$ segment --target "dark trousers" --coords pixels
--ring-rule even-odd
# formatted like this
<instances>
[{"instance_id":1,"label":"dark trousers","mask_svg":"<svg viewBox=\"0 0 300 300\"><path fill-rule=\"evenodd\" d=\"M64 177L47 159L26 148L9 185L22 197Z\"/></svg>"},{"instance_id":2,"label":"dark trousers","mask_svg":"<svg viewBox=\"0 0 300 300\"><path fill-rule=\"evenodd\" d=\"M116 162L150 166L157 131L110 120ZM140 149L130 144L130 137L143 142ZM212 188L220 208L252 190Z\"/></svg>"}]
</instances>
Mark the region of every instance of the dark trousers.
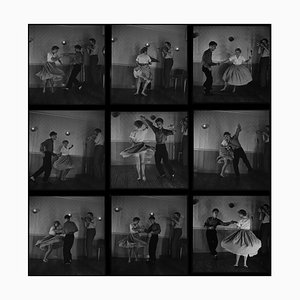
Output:
<instances>
[{"instance_id":1,"label":"dark trousers","mask_svg":"<svg viewBox=\"0 0 300 300\"><path fill-rule=\"evenodd\" d=\"M89 58L89 77L90 75L89 81L90 81L92 85L97 85L98 81L97 76L97 72L98 56L96 55L91 55Z\"/></svg>"},{"instance_id":2,"label":"dark trousers","mask_svg":"<svg viewBox=\"0 0 300 300\"><path fill-rule=\"evenodd\" d=\"M75 64L72 69L71 74L69 78L68 82L66 86L67 88L71 88L74 83L76 85L74 86L79 86L80 84L76 77L80 73L81 69L81 65L79 64Z\"/></svg>"},{"instance_id":3,"label":"dark trousers","mask_svg":"<svg viewBox=\"0 0 300 300\"><path fill-rule=\"evenodd\" d=\"M65 263L73 261L72 260L72 258L71 249L73 245L74 241L74 234L67 234L64 239L63 249L63 253L64 261Z\"/></svg>"},{"instance_id":4,"label":"dark trousers","mask_svg":"<svg viewBox=\"0 0 300 300\"><path fill-rule=\"evenodd\" d=\"M93 254L93 241L96 234L96 229L94 228L90 228L92 229L87 229L86 234L86 253L88 258L91 258Z\"/></svg>"},{"instance_id":5,"label":"dark trousers","mask_svg":"<svg viewBox=\"0 0 300 300\"><path fill-rule=\"evenodd\" d=\"M173 64L173 59L165 59L164 61L163 78L163 83L165 88L168 88L170 83L170 77L171 71Z\"/></svg>"},{"instance_id":6,"label":"dark trousers","mask_svg":"<svg viewBox=\"0 0 300 300\"><path fill-rule=\"evenodd\" d=\"M184 166L188 166L188 143L189 143L188 139L188 135L183 135L182 142L182 154L183 164Z\"/></svg>"},{"instance_id":7,"label":"dark trousers","mask_svg":"<svg viewBox=\"0 0 300 300\"><path fill-rule=\"evenodd\" d=\"M203 66L202 69L202 70L204 73L206 77L206 80L203 85L205 89L205 92L208 93L211 91L213 82L212 71L207 68Z\"/></svg>"},{"instance_id":8,"label":"dark trousers","mask_svg":"<svg viewBox=\"0 0 300 300\"><path fill-rule=\"evenodd\" d=\"M262 57L260 60L260 85L263 89L264 88L268 85L270 73L270 58L268 57Z\"/></svg>"},{"instance_id":9,"label":"dark trousers","mask_svg":"<svg viewBox=\"0 0 300 300\"><path fill-rule=\"evenodd\" d=\"M179 256L180 239L182 235L182 229L180 228L174 228L171 240L171 254L172 258L178 258Z\"/></svg>"},{"instance_id":10,"label":"dark trousers","mask_svg":"<svg viewBox=\"0 0 300 300\"><path fill-rule=\"evenodd\" d=\"M97 145L99 146L95 146L94 153L94 159L93 157L94 165L94 176L97 178L102 178L103 174L102 173L104 157L104 146L102 145Z\"/></svg>"},{"instance_id":11,"label":"dark trousers","mask_svg":"<svg viewBox=\"0 0 300 300\"><path fill-rule=\"evenodd\" d=\"M212 255L216 255L217 254L216 250L218 245L217 231L215 230L207 230L206 232L206 236L210 252Z\"/></svg>"},{"instance_id":12,"label":"dark trousers","mask_svg":"<svg viewBox=\"0 0 300 300\"><path fill-rule=\"evenodd\" d=\"M270 247L271 243L270 238L271 240L271 224L269 223L264 223L266 224L261 224L260 232L260 236L262 244L261 251L264 254L270 252Z\"/></svg>"},{"instance_id":13,"label":"dark trousers","mask_svg":"<svg viewBox=\"0 0 300 300\"><path fill-rule=\"evenodd\" d=\"M160 175L164 175L165 173L163 166L165 167L169 174L172 175L174 174L174 171L171 166L169 161L167 149L165 144L157 144L156 146L155 157L155 161L156 167ZM163 161L163 165L162 165L161 161Z\"/></svg>"},{"instance_id":14,"label":"dark trousers","mask_svg":"<svg viewBox=\"0 0 300 300\"><path fill-rule=\"evenodd\" d=\"M244 148L238 148L233 151L234 153L233 165L235 174L236 176L240 176L239 167L239 162L240 158L242 159L248 169L249 172L250 170L251 172L252 168L247 158L246 154L243 149Z\"/></svg>"},{"instance_id":15,"label":"dark trousers","mask_svg":"<svg viewBox=\"0 0 300 300\"><path fill-rule=\"evenodd\" d=\"M158 235L151 235L151 237L149 243L149 252L150 262L155 263L156 259L156 251L158 240Z\"/></svg>"},{"instance_id":16,"label":"dark trousers","mask_svg":"<svg viewBox=\"0 0 300 300\"><path fill-rule=\"evenodd\" d=\"M40 168L40 169L35 172L32 176L35 178L36 178L44 172L44 176L43 180L46 181L49 179L52 168L52 155L50 152L46 152L45 151L43 160L43 164Z\"/></svg>"}]
</instances>

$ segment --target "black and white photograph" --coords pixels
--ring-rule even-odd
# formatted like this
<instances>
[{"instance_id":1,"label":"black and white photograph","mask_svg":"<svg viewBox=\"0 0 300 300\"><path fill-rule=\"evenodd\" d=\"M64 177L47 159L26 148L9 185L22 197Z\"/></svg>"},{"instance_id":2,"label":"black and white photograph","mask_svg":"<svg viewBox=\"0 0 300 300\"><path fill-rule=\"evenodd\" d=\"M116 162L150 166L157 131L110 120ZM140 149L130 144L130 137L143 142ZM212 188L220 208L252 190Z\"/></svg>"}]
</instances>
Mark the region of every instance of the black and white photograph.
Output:
<instances>
[{"instance_id":1,"label":"black and white photograph","mask_svg":"<svg viewBox=\"0 0 300 300\"><path fill-rule=\"evenodd\" d=\"M169 188L188 188L188 119L187 112L112 112L111 117L111 188L126 189L160 188L164 189Z\"/></svg>"},{"instance_id":2,"label":"black and white photograph","mask_svg":"<svg viewBox=\"0 0 300 300\"><path fill-rule=\"evenodd\" d=\"M29 276L62 276L105 275L105 226L104 197L50 196L34 196L29 198L29 247L28 251L29 259Z\"/></svg>"},{"instance_id":3,"label":"black and white photograph","mask_svg":"<svg viewBox=\"0 0 300 300\"><path fill-rule=\"evenodd\" d=\"M271 213L270 200L269 196L196 196L193 201L193 272L207 274L212 273L221 274L234 274L238 275L242 273L248 274L265 275L270 275L271 271Z\"/></svg>"},{"instance_id":4,"label":"black and white photograph","mask_svg":"<svg viewBox=\"0 0 300 300\"><path fill-rule=\"evenodd\" d=\"M251 190L270 191L271 156L270 152L271 148L269 111L265 110L249 110L241 111L237 110L227 111L222 111L213 110L209 111L195 111L194 116L194 185L197 190Z\"/></svg>"},{"instance_id":5,"label":"black and white photograph","mask_svg":"<svg viewBox=\"0 0 300 300\"><path fill-rule=\"evenodd\" d=\"M31 110L29 113L29 190L103 190L105 185L105 130L104 111L95 111L75 110L71 111L59 110Z\"/></svg>"},{"instance_id":6,"label":"black and white photograph","mask_svg":"<svg viewBox=\"0 0 300 300\"><path fill-rule=\"evenodd\" d=\"M270 25L202 25L193 27L193 82L194 87L193 94L194 102L199 103L269 103L271 96L271 43L270 39L271 35L271 29Z\"/></svg>"},{"instance_id":7,"label":"black and white photograph","mask_svg":"<svg viewBox=\"0 0 300 300\"><path fill-rule=\"evenodd\" d=\"M104 98L105 94L104 90L105 80L105 27L101 25L45 25L31 24L29 27L29 86L29 105L89 105L104 104L105 100Z\"/></svg>"},{"instance_id":8,"label":"black and white photograph","mask_svg":"<svg viewBox=\"0 0 300 300\"><path fill-rule=\"evenodd\" d=\"M111 104L187 104L187 25L112 25L112 53Z\"/></svg>"},{"instance_id":9,"label":"black and white photograph","mask_svg":"<svg viewBox=\"0 0 300 300\"><path fill-rule=\"evenodd\" d=\"M112 275L133 275L137 276L146 275L182 275L187 274L188 251L187 244L187 196L112 196L112 216L111 257L111 271Z\"/></svg>"}]
</instances>

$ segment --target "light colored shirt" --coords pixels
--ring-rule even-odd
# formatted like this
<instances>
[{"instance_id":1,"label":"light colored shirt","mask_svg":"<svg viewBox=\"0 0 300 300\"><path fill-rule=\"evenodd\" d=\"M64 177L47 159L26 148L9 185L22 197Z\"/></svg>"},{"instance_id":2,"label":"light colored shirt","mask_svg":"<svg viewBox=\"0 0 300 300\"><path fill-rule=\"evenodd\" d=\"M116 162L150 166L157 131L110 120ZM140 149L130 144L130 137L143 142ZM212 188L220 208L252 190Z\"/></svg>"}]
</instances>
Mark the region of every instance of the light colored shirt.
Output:
<instances>
[{"instance_id":1,"label":"light colored shirt","mask_svg":"<svg viewBox=\"0 0 300 300\"><path fill-rule=\"evenodd\" d=\"M137 56L136 61L137 62L140 64L149 64L151 63L151 59L149 55L145 54L141 54Z\"/></svg>"},{"instance_id":2,"label":"light colored shirt","mask_svg":"<svg viewBox=\"0 0 300 300\"><path fill-rule=\"evenodd\" d=\"M54 54L52 52L48 52L50 53L47 53L47 62L51 62L58 63L58 61L56 60L52 60L55 59L59 58L59 57L58 53Z\"/></svg>"},{"instance_id":3,"label":"light colored shirt","mask_svg":"<svg viewBox=\"0 0 300 300\"><path fill-rule=\"evenodd\" d=\"M251 222L249 218L245 219L243 219L239 220L237 224L236 224L239 229L250 230L251 228Z\"/></svg>"},{"instance_id":4,"label":"light colored shirt","mask_svg":"<svg viewBox=\"0 0 300 300\"><path fill-rule=\"evenodd\" d=\"M166 50L168 51L163 51L163 57L166 59L173 59L174 55L174 51L171 47L171 49Z\"/></svg>"},{"instance_id":5,"label":"light colored shirt","mask_svg":"<svg viewBox=\"0 0 300 300\"><path fill-rule=\"evenodd\" d=\"M140 128L140 130L136 130L132 131L129 137L134 143L139 143L144 141L148 130L146 129L141 130Z\"/></svg>"},{"instance_id":6,"label":"light colored shirt","mask_svg":"<svg viewBox=\"0 0 300 300\"><path fill-rule=\"evenodd\" d=\"M221 143L222 146L225 147L229 146L229 143L225 140L224 139Z\"/></svg>"},{"instance_id":7,"label":"light colored shirt","mask_svg":"<svg viewBox=\"0 0 300 300\"><path fill-rule=\"evenodd\" d=\"M62 146L60 150L61 155L64 156L68 156L70 151L70 149L69 149L64 146Z\"/></svg>"},{"instance_id":8,"label":"light colored shirt","mask_svg":"<svg viewBox=\"0 0 300 300\"><path fill-rule=\"evenodd\" d=\"M94 141L95 145L96 146L100 145L104 145L104 138L102 134L102 133L99 132L97 135L97 136Z\"/></svg>"},{"instance_id":9,"label":"light colored shirt","mask_svg":"<svg viewBox=\"0 0 300 300\"><path fill-rule=\"evenodd\" d=\"M184 126L182 126L181 129L181 131L184 136L188 136L188 128Z\"/></svg>"},{"instance_id":10,"label":"light colored shirt","mask_svg":"<svg viewBox=\"0 0 300 300\"><path fill-rule=\"evenodd\" d=\"M92 229L96 228L96 222L95 218L91 218L89 222L86 222L86 228L88 229Z\"/></svg>"},{"instance_id":11,"label":"light colored shirt","mask_svg":"<svg viewBox=\"0 0 300 300\"><path fill-rule=\"evenodd\" d=\"M260 47L259 46L258 52L261 56L262 57L270 57L270 50L266 48Z\"/></svg>"},{"instance_id":12,"label":"light colored shirt","mask_svg":"<svg viewBox=\"0 0 300 300\"><path fill-rule=\"evenodd\" d=\"M98 56L99 51L99 47L96 45L92 46L94 47L89 48L89 52L88 50L90 56L93 55L97 55Z\"/></svg>"},{"instance_id":13,"label":"light colored shirt","mask_svg":"<svg viewBox=\"0 0 300 300\"><path fill-rule=\"evenodd\" d=\"M241 54L238 58L235 54L233 57L232 55L229 59L229 61L233 63L235 65L239 65L243 64L246 60Z\"/></svg>"},{"instance_id":14,"label":"light colored shirt","mask_svg":"<svg viewBox=\"0 0 300 300\"><path fill-rule=\"evenodd\" d=\"M177 220L173 219L173 221L175 224L174 225L174 229L178 228L181 229L182 229L183 225L183 217L182 216L178 219L180 220Z\"/></svg>"},{"instance_id":15,"label":"light colored shirt","mask_svg":"<svg viewBox=\"0 0 300 300\"><path fill-rule=\"evenodd\" d=\"M138 225L136 225L132 223L129 225L129 229L131 230L129 230L131 234L139 233L140 226Z\"/></svg>"},{"instance_id":16,"label":"light colored shirt","mask_svg":"<svg viewBox=\"0 0 300 300\"><path fill-rule=\"evenodd\" d=\"M55 236L56 235L55 228L54 226L51 226L49 231L49 235L51 235Z\"/></svg>"}]
</instances>

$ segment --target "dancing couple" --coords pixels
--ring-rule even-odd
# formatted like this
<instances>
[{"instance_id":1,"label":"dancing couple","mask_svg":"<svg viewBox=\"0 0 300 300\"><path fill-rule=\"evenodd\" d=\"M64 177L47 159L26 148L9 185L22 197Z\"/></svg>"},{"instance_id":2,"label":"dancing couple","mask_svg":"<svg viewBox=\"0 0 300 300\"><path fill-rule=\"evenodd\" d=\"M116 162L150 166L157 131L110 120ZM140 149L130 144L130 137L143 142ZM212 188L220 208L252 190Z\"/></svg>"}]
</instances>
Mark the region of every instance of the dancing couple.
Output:
<instances>
[{"instance_id":1,"label":"dancing couple","mask_svg":"<svg viewBox=\"0 0 300 300\"><path fill-rule=\"evenodd\" d=\"M245 152L242 147L239 141L239 135L242 130L241 126L242 125L238 124L235 134L231 137L231 133L227 132L224 133L222 142L221 142L219 150L219 155L217 158L217 163L223 164L220 175L223 179L225 176L225 172L231 160L233 162L233 166L235 174L238 180L240 176L239 168L239 164L240 158L242 159L248 169L249 174L253 170L249 162Z\"/></svg>"},{"instance_id":2,"label":"dancing couple","mask_svg":"<svg viewBox=\"0 0 300 300\"><path fill-rule=\"evenodd\" d=\"M163 127L164 122L162 118L158 118L155 120L156 126L149 120L144 116L140 116L140 120L136 120L134 123L135 129L131 133L129 137L131 142L132 142L132 146L124 150L119 154L124 158L134 156L136 160L136 167L138 175L137 181L146 181L145 168L145 157L147 152L151 154L155 149L155 163L160 177L164 178L166 175L164 168L164 166L173 180L175 176L175 173L169 161L167 149L165 144L169 135L174 135L175 130L170 130ZM149 126L155 134L156 142L156 148L153 147L144 143L147 132ZM163 165L161 163L163 160Z\"/></svg>"},{"instance_id":3,"label":"dancing couple","mask_svg":"<svg viewBox=\"0 0 300 300\"><path fill-rule=\"evenodd\" d=\"M43 155L43 164L30 178L31 181L36 182L36 178L40 176L40 175L44 173L43 181L46 183L50 183L49 178L53 167L58 171L57 180L65 181L66 177L70 170L74 167L72 161L69 151L73 148L73 145L69 146L69 140L64 140L58 149L58 153L54 153L54 142L57 138L57 134L55 131L51 131L49 135L50 137L41 143L40 147L40 151ZM53 156L56 159L54 163L52 161Z\"/></svg>"},{"instance_id":4,"label":"dancing couple","mask_svg":"<svg viewBox=\"0 0 300 300\"><path fill-rule=\"evenodd\" d=\"M155 221L155 218L152 214L149 218L150 225L146 229L146 227L139 224L141 218L137 217L134 217L131 224L129 226L129 233L126 238L122 239L119 243L119 247L126 248L128 249L128 263L132 263L132 256L134 256L135 261L138 261L138 252L140 248L145 248L148 244L149 260L149 264L155 264L156 260L156 251L158 240L158 236L161 231L160 225ZM141 233L146 233L151 235L149 241L149 243L142 238Z\"/></svg>"},{"instance_id":5,"label":"dancing couple","mask_svg":"<svg viewBox=\"0 0 300 300\"><path fill-rule=\"evenodd\" d=\"M233 86L233 94L236 90L236 86L243 86L247 84L252 81L252 76L249 70L244 64L247 63L251 60L251 56L247 59L241 55L242 52L240 48L235 48L235 54L230 57L224 61L220 62L213 62L212 57L212 53L217 49L217 44L214 40L209 43L209 48L203 53L202 60L202 70L206 77L206 80L203 85L204 87L204 95L211 95L212 86L213 84L212 67L215 66L227 63L231 64L225 71L222 78L225 84L221 91L225 91L228 86L231 85Z\"/></svg>"},{"instance_id":6,"label":"dancing couple","mask_svg":"<svg viewBox=\"0 0 300 300\"><path fill-rule=\"evenodd\" d=\"M236 260L234 266L238 268L241 255L244 257L244 267L248 268L247 262L247 258L257 255L258 251L261 247L261 242L255 235L251 230L251 221L246 211L242 209L238 211L239 221L224 222L218 218L219 210L216 208L212 210L212 216L207 219L204 225L206 228L206 233L207 241L209 248L211 254L217 259L217 250L218 244L217 229L216 231L217 226L228 226L232 224L236 225L236 230L231 234L224 238L221 243L221 247L227 251L236 255Z\"/></svg>"},{"instance_id":7,"label":"dancing couple","mask_svg":"<svg viewBox=\"0 0 300 300\"><path fill-rule=\"evenodd\" d=\"M63 247L63 258L65 264L71 264L72 260L72 255L71 251L74 241L74 234L79 230L75 223L70 220L71 216L66 214L64 218L65 222L62 227L59 221L55 221L51 227L50 226L49 234L40 240L36 242L35 246L45 252L43 259L43 262L48 263L48 258L51 253L53 249L57 249Z\"/></svg>"}]
</instances>

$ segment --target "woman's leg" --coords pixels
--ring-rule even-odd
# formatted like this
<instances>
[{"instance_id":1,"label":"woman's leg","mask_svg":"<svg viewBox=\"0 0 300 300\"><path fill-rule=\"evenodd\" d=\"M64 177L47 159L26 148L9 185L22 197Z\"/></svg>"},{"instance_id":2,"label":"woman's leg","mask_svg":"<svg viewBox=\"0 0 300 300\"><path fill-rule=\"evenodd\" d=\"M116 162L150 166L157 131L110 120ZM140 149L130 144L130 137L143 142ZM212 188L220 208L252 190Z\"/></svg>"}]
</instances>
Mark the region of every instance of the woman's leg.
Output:
<instances>
[{"instance_id":1,"label":"woman's leg","mask_svg":"<svg viewBox=\"0 0 300 300\"><path fill-rule=\"evenodd\" d=\"M141 166L142 180L145 181L146 181L145 170L145 157L146 153L145 152L141 152L143 153L140 153L140 160Z\"/></svg>"},{"instance_id":2,"label":"woman's leg","mask_svg":"<svg viewBox=\"0 0 300 300\"><path fill-rule=\"evenodd\" d=\"M142 95L147 96L147 93L146 95L145 91L147 87L150 82L150 80L146 80L143 87L142 94Z\"/></svg>"},{"instance_id":3,"label":"woman's leg","mask_svg":"<svg viewBox=\"0 0 300 300\"><path fill-rule=\"evenodd\" d=\"M225 177L225 172L228 165L228 159L224 158L224 163L222 167L222 169L220 175L221 177Z\"/></svg>"},{"instance_id":4,"label":"woman's leg","mask_svg":"<svg viewBox=\"0 0 300 300\"><path fill-rule=\"evenodd\" d=\"M249 256L244 256L244 267L248 268L247 263L247 257Z\"/></svg>"},{"instance_id":5,"label":"woman's leg","mask_svg":"<svg viewBox=\"0 0 300 300\"><path fill-rule=\"evenodd\" d=\"M222 87L221 91L225 91L228 85L228 83L226 81L225 84L223 88Z\"/></svg>"},{"instance_id":6,"label":"woman's leg","mask_svg":"<svg viewBox=\"0 0 300 300\"><path fill-rule=\"evenodd\" d=\"M52 247L53 246L49 245L47 250L44 256L43 261L46 262L48 261L48 258L50 254L52 251Z\"/></svg>"},{"instance_id":7,"label":"woman's leg","mask_svg":"<svg viewBox=\"0 0 300 300\"><path fill-rule=\"evenodd\" d=\"M62 176L61 180L64 181L66 180L66 177L69 172L71 169L66 169L62 171Z\"/></svg>"},{"instance_id":8,"label":"woman's leg","mask_svg":"<svg viewBox=\"0 0 300 300\"><path fill-rule=\"evenodd\" d=\"M138 78L137 83L137 87L135 95L138 95L139 93L141 82L141 78Z\"/></svg>"},{"instance_id":9,"label":"woman's leg","mask_svg":"<svg viewBox=\"0 0 300 300\"><path fill-rule=\"evenodd\" d=\"M48 80L50 81L51 88L51 92L54 93L54 83L53 79Z\"/></svg>"},{"instance_id":10,"label":"woman's leg","mask_svg":"<svg viewBox=\"0 0 300 300\"><path fill-rule=\"evenodd\" d=\"M236 262L234 266L236 266L237 267L239 262L240 256L241 255L236 255Z\"/></svg>"},{"instance_id":11,"label":"woman's leg","mask_svg":"<svg viewBox=\"0 0 300 300\"><path fill-rule=\"evenodd\" d=\"M136 164L136 168L138 176L137 180L140 180L141 178L141 171L140 173L141 169L141 165L140 167L141 162L140 161L140 157L138 153L135 155Z\"/></svg>"},{"instance_id":12,"label":"woman's leg","mask_svg":"<svg viewBox=\"0 0 300 300\"><path fill-rule=\"evenodd\" d=\"M231 92L235 93L236 91L236 86L233 86L233 91Z\"/></svg>"},{"instance_id":13,"label":"woman's leg","mask_svg":"<svg viewBox=\"0 0 300 300\"><path fill-rule=\"evenodd\" d=\"M132 249L133 248L128 248L128 263L131 263Z\"/></svg>"},{"instance_id":14,"label":"woman's leg","mask_svg":"<svg viewBox=\"0 0 300 300\"><path fill-rule=\"evenodd\" d=\"M138 261L138 248L135 247L133 250L134 251L135 261Z\"/></svg>"},{"instance_id":15,"label":"woman's leg","mask_svg":"<svg viewBox=\"0 0 300 300\"><path fill-rule=\"evenodd\" d=\"M45 81L44 79L43 86L43 93L46 93L46 89L48 80L47 78Z\"/></svg>"}]
</instances>

